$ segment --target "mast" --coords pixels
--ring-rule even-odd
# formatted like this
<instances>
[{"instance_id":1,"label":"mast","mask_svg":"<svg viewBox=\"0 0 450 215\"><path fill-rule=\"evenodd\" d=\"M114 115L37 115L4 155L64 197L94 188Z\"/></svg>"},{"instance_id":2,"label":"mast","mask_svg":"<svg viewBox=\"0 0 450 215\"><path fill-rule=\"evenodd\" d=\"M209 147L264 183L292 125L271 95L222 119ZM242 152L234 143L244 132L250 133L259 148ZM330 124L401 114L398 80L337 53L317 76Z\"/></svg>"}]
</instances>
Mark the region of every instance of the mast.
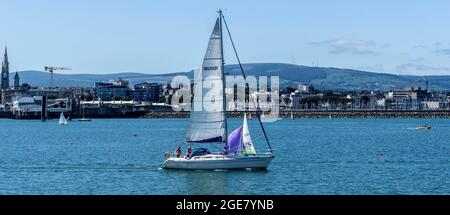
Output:
<instances>
[{"instance_id":1,"label":"mast","mask_svg":"<svg viewBox=\"0 0 450 215\"><path fill-rule=\"evenodd\" d=\"M223 49L224 51L223 45L223 41L222 22L222 10L220 9L218 10L219 20L219 27L220 37L221 57L222 55L221 64L221 68L222 74L221 72L222 86L222 93L223 97L222 100L223 104L224 124L225 133L224 137L223 142L226 146L227 143L228 136L227 125L226 112L227 112L226 108L226 104L227 100L226 101L225 86L225 77L224 64L224 60Z\"/></svg>"}]
</instances>

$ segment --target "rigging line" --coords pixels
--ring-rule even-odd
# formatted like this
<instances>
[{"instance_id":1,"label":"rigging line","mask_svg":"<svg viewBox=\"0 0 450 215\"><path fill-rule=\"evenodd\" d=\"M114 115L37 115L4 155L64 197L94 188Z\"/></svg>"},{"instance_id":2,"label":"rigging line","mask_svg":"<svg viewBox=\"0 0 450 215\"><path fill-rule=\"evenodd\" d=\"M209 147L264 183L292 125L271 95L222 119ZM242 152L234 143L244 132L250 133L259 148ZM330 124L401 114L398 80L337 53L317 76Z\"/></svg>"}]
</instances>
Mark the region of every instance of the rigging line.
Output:
<instances>
[{"instance_id":1,"label":"rigging line","mask_svg":"<svg viewBox=\"0 0 450 215\"><path fill-rule=\"evenodd\" d=\"M231 43L236 57L242 74L244 78L246 85L247 88L249 85L246 79L246 76L242 65L236 49L228 27L227 23L223 14L223 13L221 14ZM252 99L249 100L252 100L253 104L257 109L256 113L258 117L258 120L264 135L266 141L269 148L271 152L273 151L268 138L259 113L260 109L255 103L256 102Z\"/></svg>"}]
</instances>

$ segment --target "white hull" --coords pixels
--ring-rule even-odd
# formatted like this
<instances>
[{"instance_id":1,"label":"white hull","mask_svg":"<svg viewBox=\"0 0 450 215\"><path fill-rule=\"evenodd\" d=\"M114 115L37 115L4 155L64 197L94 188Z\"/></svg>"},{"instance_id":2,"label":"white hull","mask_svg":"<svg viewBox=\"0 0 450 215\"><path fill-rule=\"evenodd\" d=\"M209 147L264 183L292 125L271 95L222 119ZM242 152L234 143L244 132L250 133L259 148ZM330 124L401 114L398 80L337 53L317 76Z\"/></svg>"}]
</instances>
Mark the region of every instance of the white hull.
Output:
<instances>
[{"instance_id":1,"label":"white hull","mask_svg":"<svg viewBox=\"0 0 450 215\"><path fill-rule=\"evenodd\" d=\"M182 158L175 158L171 157L166 160L161 168L170 169L200 170L230 169L244 169L248 168L255 169L266 169L269 165L274 157L275 156L270 154L266 155L262 155L236 156L216 155L210 154L209 155L199 156L194 157L190 159Z\"/></svg>"}]
</instances>

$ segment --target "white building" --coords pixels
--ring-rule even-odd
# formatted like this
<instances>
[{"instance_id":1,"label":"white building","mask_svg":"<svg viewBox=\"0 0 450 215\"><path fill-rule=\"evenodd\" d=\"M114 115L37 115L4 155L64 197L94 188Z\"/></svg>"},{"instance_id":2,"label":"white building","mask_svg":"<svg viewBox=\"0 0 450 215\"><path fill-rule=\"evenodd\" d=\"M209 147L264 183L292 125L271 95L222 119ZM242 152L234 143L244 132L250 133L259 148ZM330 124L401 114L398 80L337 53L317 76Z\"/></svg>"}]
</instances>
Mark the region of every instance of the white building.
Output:
<instances>
[{"instance_id":1,"label":"white building","mask_svg":"<svg viewBox=\"0 0 450 215\"><path fill-rule=\"evenodd\" d=\"M15 112L36 112L41 111L41 105L42 97L38 98L39 97L14 97L12 104L13 102L12 110Z\"/></svg>"}]
</instances>

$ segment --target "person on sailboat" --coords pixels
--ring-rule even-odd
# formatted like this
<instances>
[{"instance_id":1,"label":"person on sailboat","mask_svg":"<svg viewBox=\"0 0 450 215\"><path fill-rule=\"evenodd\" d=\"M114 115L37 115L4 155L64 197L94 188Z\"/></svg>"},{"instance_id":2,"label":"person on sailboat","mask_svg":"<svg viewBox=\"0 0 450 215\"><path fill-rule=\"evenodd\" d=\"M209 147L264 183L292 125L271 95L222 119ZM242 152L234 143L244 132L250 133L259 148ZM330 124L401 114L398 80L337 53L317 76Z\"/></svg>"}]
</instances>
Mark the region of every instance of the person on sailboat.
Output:
<instances>
[{"instance_id":1,"label":"person on sailboat","mask_svg":"<svg viewBox=\"0 0 450 215\"><path fill-rule=\"evenodd\" d=\"M190 145L187 149L186 156L187 159L190 159L192 155L192 148Z\"/></svg>"},{"instance_id":2,"label":"person on sailboat","mask_svg":"<svg viewBox=\"0 0 450 215\"><path fill-rule=\"evenodd\" d=\"M178 146L178 148L176 150L176 154L177 158L181 158L182 156L182 151L180 146Z\"/></svg>"}]
</instances>

